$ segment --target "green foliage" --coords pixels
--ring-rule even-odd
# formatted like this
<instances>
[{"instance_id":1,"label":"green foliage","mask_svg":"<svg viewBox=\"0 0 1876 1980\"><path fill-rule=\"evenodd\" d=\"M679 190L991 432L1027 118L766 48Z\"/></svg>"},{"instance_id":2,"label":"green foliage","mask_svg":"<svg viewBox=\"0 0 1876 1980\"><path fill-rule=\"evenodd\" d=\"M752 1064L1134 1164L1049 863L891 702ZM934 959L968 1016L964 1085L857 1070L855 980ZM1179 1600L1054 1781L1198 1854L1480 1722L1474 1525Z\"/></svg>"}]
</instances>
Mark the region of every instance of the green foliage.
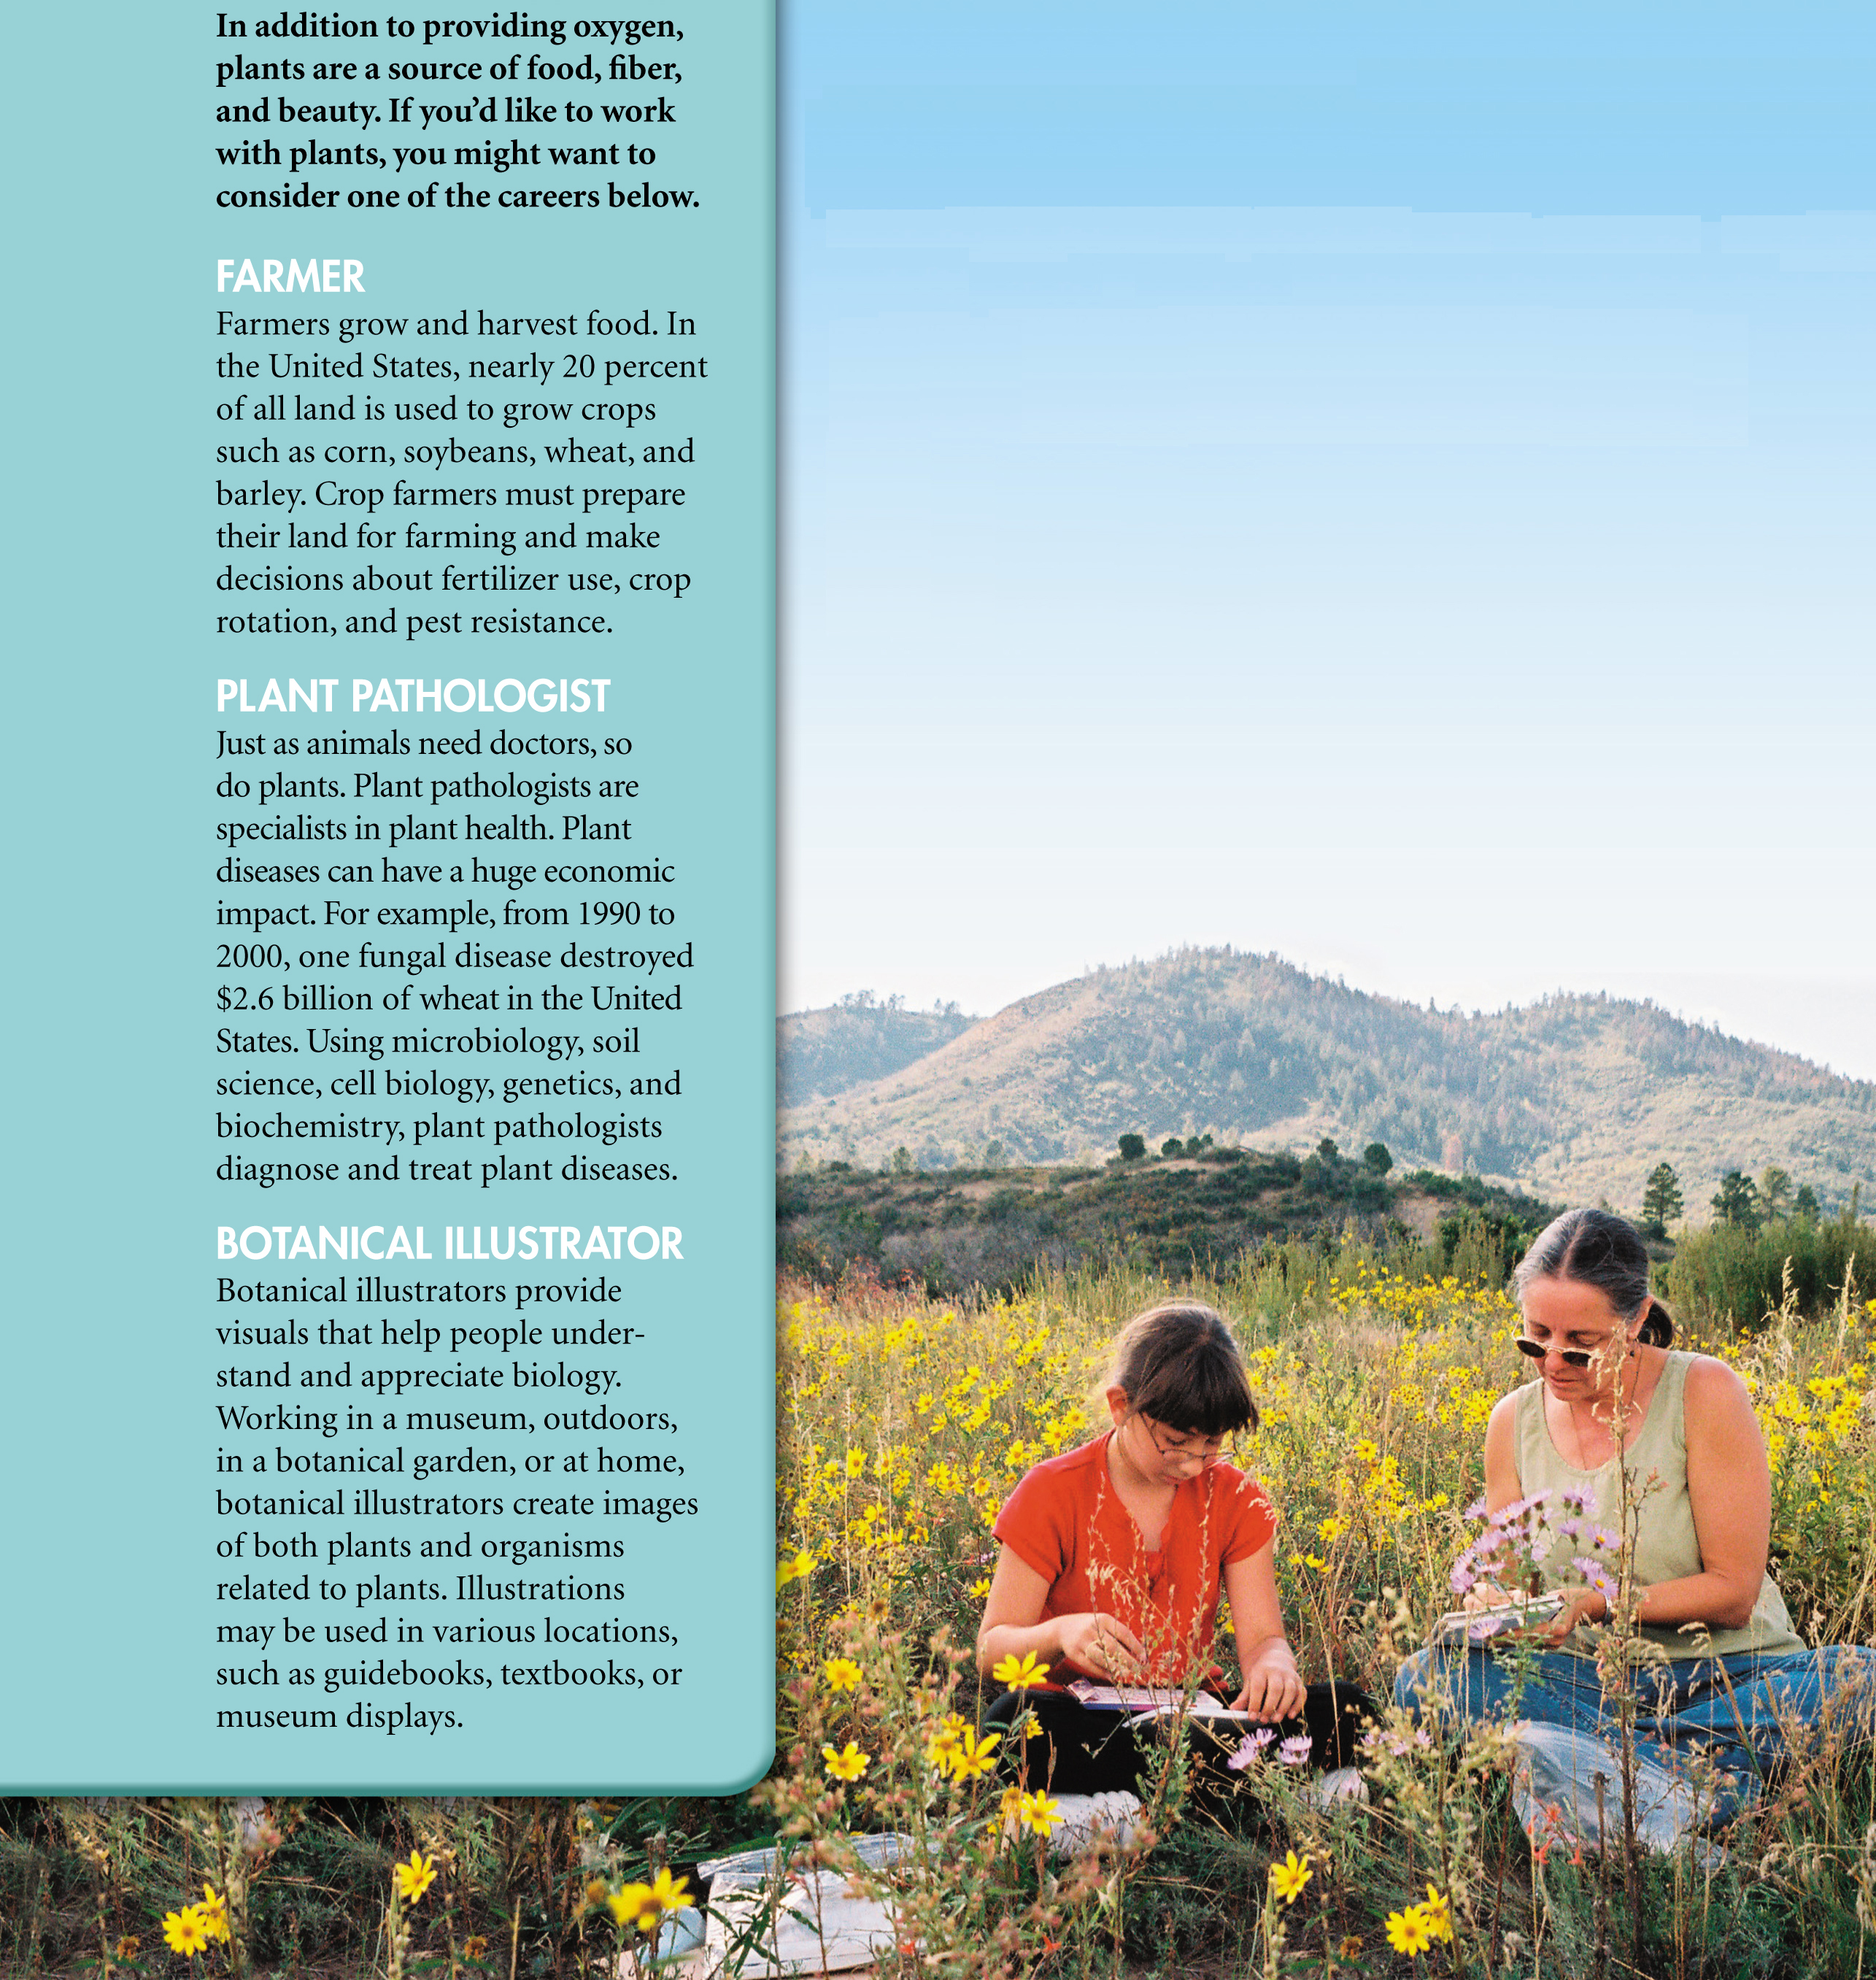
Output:
<instances>
[{"instance_id":1,"label":"green foliage","mask_svg":"<svg viewBox=\"0 0 1876 1980\"><path fill-rule=\"evenodd\" d=\"M227 1975L234 1971L226 1943L187 1965L164 1950L161 1919L201 1894L205 1876L227 1890L209 1833L211 1822L256 1846L233 1849L245 1899L236 1912L249 1975L354 1975L385 1972L382 1927L393 1864L417 1848L439 1859L440 1877L423 1902L407 1913L413 1936L406 1972L508 1973L513 1948L522 1974L575 1972L587 1903L577 1840L609 1805L551 1798L394 1801L376 1797L303 1800L275 1796L250 1828L231 1801L118 1798L0 1801L0 1974ZM731 1802L665 1803L672 1812L704 1806L725 1814L711 1842L735 1845L755 1826L741 1798ZM486 1940L490 1954L473 1966L460 1956L471 1934ZM623 1856L634 1868L646 1861L642 1849ZM111 1952L134 1937L141 1949Z\"/></svg>"},{"instance_id":2,"label":"green foliage","mask_svg":"<svg viewBox=\"0 0 1876 1980\"><path fill-rule=\"evenodd\" d=\"M1185 1152L1184 1145L1177 1137L1169 1137L1161 1144L1160 1154L1164 1157L1171 1157L1181 1154Z\"/></svg>"},{"instance_id":3,"label":"green foliage","mask_svg":"<svg viewBox=\"0 0 1876 1980\"><path fill-rule=\"evenodd\" d=\"M1394 1183L1358 1163L1274 1151L1196 1147L1184 1144L1196 1167L1131 1160L1080 1173L1056 1169L917 1170L905 1175L822 1167L777 1177L778 1263L825 1287L857 1271L895 1284L921 1284L934 1297L958 1297L975 1285L1004 1292L1022 1283L1040 1261L1062 1269L1120 1259L1180 1281L1200 1271L1227 1271L1277 1245L1302 1243L1320 1262L1351 1228L1403 1271L1472 1272L1494 1258L1508 1270L1552 1212L1546 1204L1486 1185L1478 1177L1432 1178L1445 1186L1438 1237L1430 1246L1411 1236L1406 1225L1426 1178Z\"/></svg>"},{"instance_id":4,"label":"green foliage","mask_svg":"<svg viewBox=\"0 0 1876 1980\"><path fill-rule=\"evenodd\" d=\"M1876 1287L1876 1232L1847 1212L1824 1222L1801 1214L1762 1224L1725 1221L1682 1236L1663 1276L1662 1289L1671 1304L1749 1326L1778 1310L1785 1299L1787 1271L1798 1314L1821 1316L1838 1304L1848 1280L1857 1297L1867 1298Z\"/></svg>"},{"instance_id":5,"label":"green foliage","mask_svg":"<svg viewBox=\"0 0 1876 1980\"><path fill-rule=\"evenodd\" d=\"M1120 1135L1118 1143L1120 1157L1124 1161L1134 1161L1143 1158L1146 1153L1146 1144L1144 1136L1137 1133L1128 1132Z\"/></svg>"},{"instance_id":6,"label":"green foliage","mask_svg":"<svg viewBox=\"0 0 1876 1980\"><path fill-rule=\"evenodd\" d=\"M1680 1214L1685 1204L1678 1177L1673 1168L1664 1160L1650 1172L1643 1198L1644 1228L1652 1236L1665 1238L1668 1221Z\"/></svg>"},{"instance_id":7,"label":"green foliage","mask_svg":"<svg viewBox=\"0 0 1876 1980\"><path fill-rule=\"evenodd\" d=\"M1363 1161L1365 1166L1376 1176L1384 1176L1393 1168L1393 1158L1384 1142L1371 1141L1363 1151Z\"/></svg>"},{"instance_id":8,"label":"green foliage","mask_svg":"<svg viewBox=\"0 0 1876 1980\"><path fill-rule=\"evenodd\" d=\"M1815 1220L1821 1215L1821 1206L1816 1192L1808 1181L1798 1188L1794 1203L1794 1213L1796 1216Z\"/></svg>"},{"instance_id":9,"label":"green foliage","mask_svg":"<svg viewBox=\"0 0 1876 1980\"><path fill-rule=\"evenodd\" d=\"M1726 1172L1722 1178L1720 1188L1711 1201L1711 1206L1719 1222L1756 1230L1762 1219L1758 1190L1751 1179L1737 1170Z\"/></svg>"},{"instance_id":10,"label":"green foliage","mask_svg":"<svg viewBox=\"0 0 1876 1980\"><path fill-rule=\"evenodd\" d=\"M1758 1194L1766 1216L1775 1220L1784 1217L1791 1192L1790 1176L1786 1170L1775 1164L1767 1165L1758 1179Z\"/></svg>"},{"instance_id":11,"label":"green foliage","mask_svg":"<svg viewBox=\"0 0 1876 1980\"><path fill-rule=\"evenodd\" d=\"M893 1150L891 1159L892 1171L894 1174L902 1176L912 1174L914 1165L911 1157L907 1148L901 1144Z\"/></svg>"}]
</instances>

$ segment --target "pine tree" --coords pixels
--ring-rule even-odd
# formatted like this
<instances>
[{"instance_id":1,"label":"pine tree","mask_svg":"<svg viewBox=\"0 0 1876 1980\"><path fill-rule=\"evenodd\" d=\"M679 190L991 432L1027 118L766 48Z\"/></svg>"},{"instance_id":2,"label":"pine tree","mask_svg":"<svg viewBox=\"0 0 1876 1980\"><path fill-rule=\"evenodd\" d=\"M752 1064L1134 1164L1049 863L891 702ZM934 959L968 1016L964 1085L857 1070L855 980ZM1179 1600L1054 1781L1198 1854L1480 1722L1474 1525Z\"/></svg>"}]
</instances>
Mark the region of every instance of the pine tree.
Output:
<instances>
[{"instance_id":1,"label":"pine tree","mask_svg":"<svg viewBox=\"0 0 1876 1980\"><path fill-rule=\"evenodd\" d=\"M1761 1221L1758 1192L1752 1180L1739 1171L1732 1171L1722 1176L1719 1191L1712 1200L1712 1208L1720 1221L1756 1230Z\"/></svg>"},{"instance_id":2,"label":"pine tree","mask_svg":"<svg viewBox=\"0 0 1876 1980\"><path fill-rule=\"evenodd\" d=\"M1645 1227L1652 1235L1665 1236L1668 1220L1681 1214L1685 1204L1676 1173L1665 1161L1658 1164L1648 1178L1642 1204Z\"/></svg>"}]
</instances>

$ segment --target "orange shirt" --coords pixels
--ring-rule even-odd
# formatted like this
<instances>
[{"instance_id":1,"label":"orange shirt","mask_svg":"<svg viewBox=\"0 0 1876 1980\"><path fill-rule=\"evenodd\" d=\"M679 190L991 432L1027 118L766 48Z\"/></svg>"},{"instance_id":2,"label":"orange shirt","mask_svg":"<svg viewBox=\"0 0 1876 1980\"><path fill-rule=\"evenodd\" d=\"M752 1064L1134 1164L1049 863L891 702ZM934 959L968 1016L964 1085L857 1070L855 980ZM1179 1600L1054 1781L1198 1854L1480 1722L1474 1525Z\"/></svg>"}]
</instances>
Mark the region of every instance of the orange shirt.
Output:
<instances>
[{"instance_id":1,"label":"orange shirt","mask_svg":"<svg viewBox=\"0 0 1876 1980\"><path fill-rule=\"evenodd\" d=\"M1222 1462L1178 1484L1158 1550L1151 1551L1107 1473L1109 1431L1086 1446L1036 1466L1026 1473L1005 1503L994 1528L997 1538L1050 1583L1041 1620L1097 1610L1116 1618L1137 1636L1150 1653L1153 1680L1177 1685L1195 1663L1209 1669L1224 1566L1254 1555L1274 1536L1277 1519L1268 1496L1257 1480ZM1082 1674L1064 1659L1056 1676Z\"/></svg>"}]
</instances>

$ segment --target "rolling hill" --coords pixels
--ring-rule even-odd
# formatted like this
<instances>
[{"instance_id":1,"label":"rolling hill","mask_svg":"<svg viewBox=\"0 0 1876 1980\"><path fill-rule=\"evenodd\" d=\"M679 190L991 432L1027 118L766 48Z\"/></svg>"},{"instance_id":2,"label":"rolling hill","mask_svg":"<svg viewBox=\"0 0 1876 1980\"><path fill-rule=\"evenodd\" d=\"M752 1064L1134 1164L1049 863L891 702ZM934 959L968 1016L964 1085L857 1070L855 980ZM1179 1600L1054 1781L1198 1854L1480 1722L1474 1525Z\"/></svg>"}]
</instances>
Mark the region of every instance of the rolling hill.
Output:
<instances>
[{"instance_id":1,"label":"rolling hill","mask_svg":"<svg viewBox=\"0 0 1876 1980\"><path fill-rule=\"evenodd\" d=\"M1124 1131L1160 1138L1209 1132L1218 1140L1303 1153L1327 1135L1348 1148L1380 1140L1400 1164L1485 1177L1549 1201L1595 1200L1638 1206L1648 1171L1664 1158L1679 1172L1689 1216L1699 1221L1722 1172L1778 1164L1831 1207L1876 1181L1876 1085L1839 1078L1793 1055L1687 1023L1650 1003L1564 994L1493 1013L1439 1012L1365 993L1265 955L1226 950L1187 950L1151 962L1101 969L1027 997L958 1032L925 1051L840 1088L790 1058L817 1036L815 1012L783 1021L778 1161L842 1159L876 1168L902 1146L923 1170L994 1162L1047 1163L1106 1158ZM875 1050L917 1042L910 1032L886 1027Z\"/></svg>"},{"instance_id":2,"label":"rolling hill","mask_svg":"<svg viewBox=\"0 0 1876 1980\"><path fill-rule=\"evenodd\" d=\"M941 1005L928 1012L908 1012L897 998L878 1000L868 991L845 997L836 1005L782 1016L778 1021L777 1101L782 1109L839 1095L858 1085L898 1071L951 1041L979 1020L959 1013L955 1005Z\"/></svg>"}]
</instances>

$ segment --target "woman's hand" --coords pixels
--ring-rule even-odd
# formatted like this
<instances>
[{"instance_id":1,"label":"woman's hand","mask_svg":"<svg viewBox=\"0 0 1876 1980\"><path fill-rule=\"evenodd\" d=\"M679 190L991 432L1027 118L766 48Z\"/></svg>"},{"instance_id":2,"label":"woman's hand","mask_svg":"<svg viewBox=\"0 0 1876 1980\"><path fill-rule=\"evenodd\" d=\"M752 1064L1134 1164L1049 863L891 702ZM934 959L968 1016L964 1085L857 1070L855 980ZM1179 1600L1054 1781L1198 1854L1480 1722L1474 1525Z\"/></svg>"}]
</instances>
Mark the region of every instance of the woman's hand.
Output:
<instances>
[{"instance_id":1,"label":"woman's hand","mask_svg":"<svg viewBox=\"0 0 1876 1980\"><path fill-rule=\"evenodd\" d=\"M1270 1639L1256 1646L1243 1668L1243 1683L1230 1709L1268 1723L1293 1717L1302 1710L1306 1691L1288 1643L1280 1636Z\"/></svg>"},{"instance_id":2,"label":"woman's hand","mask_svg":"<svg viewBox=\"0 0 1876 1980\"><path fill-rule=\"evenodd\" d=\"M1116 1619L1098 1612L1081 1612L1057 1619L1063 1656L1081 1669L1115 1683L1127 1683L1144 1675L1147 1653L1133 1633Z\"/></svg>"},{"instance_id":3,"label":"woman's hand","mask_svg":"<svg viewBox=\"0 0 1876 1980\"><path fill-rule=\"evenodd\" d=\"M1539 1629L1527 1633L1552 1645L1559 1645L1580 1623L1605 1622L1609 1609L1605 1597L1597 1590L1585 1587L1570 1591L1559 1613Z\"/></svg>"},{"instance_id":4,"label":"woman's hand","mask_svg":"<svg viewBox=\"0 0 1876 1980\"><path fill-rule=\"evenodd\" d=\"M1494 1581L1480 1580L1462 1597L1459 1606L1462 1611L1470 1612L1502 1607L1517 1600L1516 1593Z\"/></svg>"}]
</instances>

